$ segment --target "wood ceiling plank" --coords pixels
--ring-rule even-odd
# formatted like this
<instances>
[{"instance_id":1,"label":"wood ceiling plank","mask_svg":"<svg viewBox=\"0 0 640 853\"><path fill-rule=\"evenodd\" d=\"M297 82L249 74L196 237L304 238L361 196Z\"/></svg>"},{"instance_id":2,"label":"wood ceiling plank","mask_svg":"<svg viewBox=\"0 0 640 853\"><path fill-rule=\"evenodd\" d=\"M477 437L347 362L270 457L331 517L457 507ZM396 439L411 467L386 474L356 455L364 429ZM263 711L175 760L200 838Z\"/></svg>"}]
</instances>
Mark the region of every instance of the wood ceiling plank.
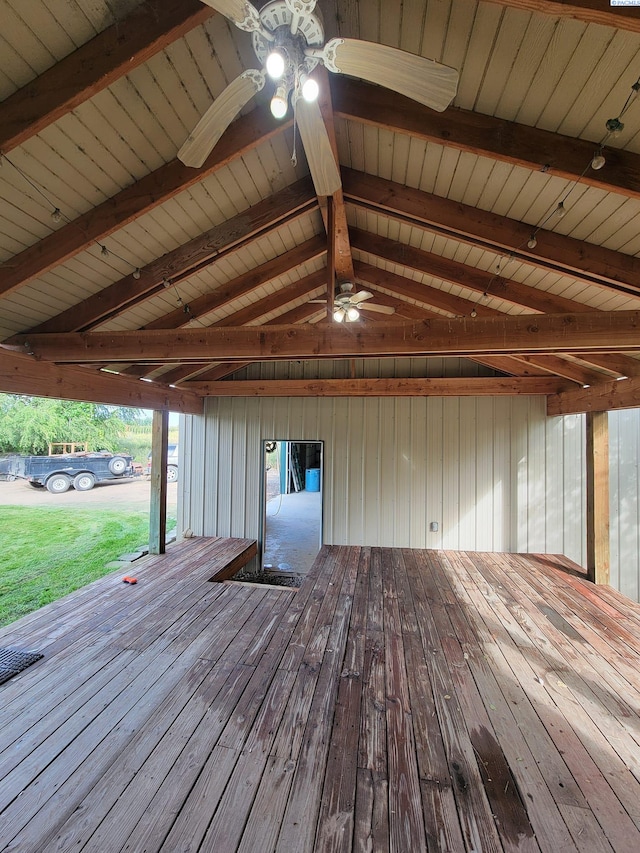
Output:
<instances>
[{"instance_id":1,"label":"wood ceiling plank","mask_svg":"<svg viewBox=\"0 0 640 853\"><path fill-rule=\"evenodd\" d=\"M113 24L8 98L0 107L0 151L7 153L92 97L209 18L215 12L198 0L156 0L141 4L126 18Z\"/></svg>"},{"instance_id":2,"label":"wood ceiling plank","mask_svg":"<svg viewBox=\"0 0 640 853\"><path fill-rule=\"evenodd\" d=\"M618 311L581 314L529 315L451 319L431 319L412 324L382 324L358 326L329 323L312 326L285 326L76 333L17 336L10 349L57 362L165 362L208 359L234 361L353 357L447 356L524 355L603 352L640 352L640 311Z\"/></svg>"},{"instance_id":3,"label":"wood ceiling plank","mask_svg":"<svg viewBox=\"0 0 640 853\"><path fill-rule=\"evenodd\" d=\"M640 198L640 155L620 149L606 148L607 166L598 172L590 169L583 173L584 164L589 163L594 153L594 143L561 135L482 114L455 108L439 113L387 89L337 75L331 81L334 112L342 118L371 125L516 165L587 184L634 198Z\"/></svg>"},{"instance_id":4,"label":"wood ceiling plank","mask_svg":"<svg viewBox=\"0 0 640 853\"><path fill-rule=\"evenodd\" d=\"M533 250L526 247L532 228L526 224L419 190L347 168L342 168L345 197L357 205L370 208L413 225L501 253L508 252L520 261L578 277L597 285L630 285L623 291L640 297L640 258L631 256L542 229L538 233L538 244Z\"/></svg>"},{"instance_id":5,"label":"wood ceiling plank","mask_svg":"<svg viewBox=\"0 0 640 853\"><path fill-rule=\"evenodd\" d=\"M176 283L250 240L311 209L315 202L311 180L305 178L273 195L152 262L140 270L140 278L136 280L131 274L30 330L39 333L85 330L161 290L165 279Z\"/></svg>"},{"instance_id":6,"label":"wood ceiling plank","mask_svg":"<svg viewBox=\"0 0 640 853\"><path fill-rule=\"evenodd\" d=\"M175 389L97 370L73 366L63 366L35 360L31 357L0 349L0 390L7 393L26 394L140 408L159 409L191 414L203 414L203 402L196 394L182 389Z\"/></svg>"},{"instance_id":7,"label":"wood ceiling plank","mask_svg":"<svg viewBox=\"0 0 640 853\"><path fill-rule=\"evenodd\" d=\"M325 397L392 396L399 397L412 396L488 396L545 395L557 393L568 385L563 380L539 377L518 377L514 378L492 377L454 377L450 378L402 378L281 380L193 381L187 384L189 388L204 396L243 397Z\"/></svg>"},{"instance_id":8,"label":"wood ceiling plank","mask_svg":"<svg viewBox=\"0 0 640 853\"><path fill-rule=\"evenodd\" d=\"M640 377L619 381L615 380L584 388L567 391L549 397L547 403L547 412L549 416L640 407Z\"/></svg>"},{"instance_id":9,"label":"wood ceiling plank","mask_svg":"<svg viewBox=\"0 0 640 853\"><path fill-rule=\"evenodd\" d=\"M12 257L2 271L0 278L0 295L8 293L70 258L157 206L204 179L287 128L292 122L276 122L267 110L259 108L237 119L222 137L200 170L186 166L176 159L161 167L27 249Z\"/></svg>"}]
</instances>

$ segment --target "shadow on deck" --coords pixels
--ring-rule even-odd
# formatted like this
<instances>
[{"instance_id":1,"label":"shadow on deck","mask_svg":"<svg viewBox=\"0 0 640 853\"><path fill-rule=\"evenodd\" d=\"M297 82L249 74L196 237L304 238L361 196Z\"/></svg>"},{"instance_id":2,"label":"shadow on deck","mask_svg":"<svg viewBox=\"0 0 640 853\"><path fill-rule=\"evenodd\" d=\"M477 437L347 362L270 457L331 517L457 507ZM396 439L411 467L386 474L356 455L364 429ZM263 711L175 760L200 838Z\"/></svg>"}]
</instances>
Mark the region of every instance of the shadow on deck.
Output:
<instances>
[{"instance_id":1,"label":"shadow on deck","mask_svg":"<svg viewBox=\"0 0 640 853\"><path fill-rule=\"evenodd\" d=\"M590 586L579 569L560 557L325 546L300 591L211 582L212 568L237 558L246 540L193 539L143 563L135 587L113 574L1 630L0 645L42 651L44 658L0 687L0 849L18 851L259 851L453 851L637 851L640 847L640 607L609 589Z\"/></svg>"}]
</instances>

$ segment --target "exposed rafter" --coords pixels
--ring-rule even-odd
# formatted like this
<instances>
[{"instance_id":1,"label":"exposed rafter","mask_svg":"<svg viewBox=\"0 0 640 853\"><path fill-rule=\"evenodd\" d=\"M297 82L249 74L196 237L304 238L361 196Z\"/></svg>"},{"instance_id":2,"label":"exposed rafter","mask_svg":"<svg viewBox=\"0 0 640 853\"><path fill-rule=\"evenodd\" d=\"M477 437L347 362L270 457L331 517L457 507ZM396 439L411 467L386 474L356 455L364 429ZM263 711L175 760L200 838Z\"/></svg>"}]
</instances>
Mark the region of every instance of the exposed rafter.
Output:
<instances>
[{"instance_id":1,"label":"exposed rafter","mask_svg":"<svg viewBox=\"0 0 640 853\"><path fill-rule=\"evenodd\" d=\"M546 14L563 18L567 17L589 23L595 23L633 32L640 33L640 11L637 7L629 6L614 6L610 3L604 3L599 0L488 0L488 2L533 12L542 12Z\"/></svg>"},{"instance_id":2,"label":"exposed rafter","mask_svg":"<svg viewBox=\"0 0 640 853\"><path fill-rule=\"evenodd\" d=\"M636 378L617 381L610 381L587 388L582 388L564 392L550 397L547 404L547 415L557 415L587 412L593 412L640 407L640 378Z\"/></svg>"}]
</instances>

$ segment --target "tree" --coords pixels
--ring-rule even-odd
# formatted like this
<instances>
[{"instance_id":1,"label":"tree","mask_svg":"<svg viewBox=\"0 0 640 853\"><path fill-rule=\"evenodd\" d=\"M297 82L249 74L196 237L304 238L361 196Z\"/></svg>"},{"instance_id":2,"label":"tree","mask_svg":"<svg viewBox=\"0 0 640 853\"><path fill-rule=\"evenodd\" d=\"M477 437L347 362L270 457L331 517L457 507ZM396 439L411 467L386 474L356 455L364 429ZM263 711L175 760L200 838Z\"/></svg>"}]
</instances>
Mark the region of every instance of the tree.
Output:
<instances>
[{"instance_id":1,"label":"tree","mask_svg":"<svg viewBox=\"0 0 640 853\"><path fill-rule=\"evenodd\" d=\"M115 450L119 439L124 433L125 423L122 415L130 422L137 422L140 410L133 409L127 410L88 403L0 394L0 451L27 454L47 454L49 442L87 442L90 450Z\"/></svg>"}]
</instances>

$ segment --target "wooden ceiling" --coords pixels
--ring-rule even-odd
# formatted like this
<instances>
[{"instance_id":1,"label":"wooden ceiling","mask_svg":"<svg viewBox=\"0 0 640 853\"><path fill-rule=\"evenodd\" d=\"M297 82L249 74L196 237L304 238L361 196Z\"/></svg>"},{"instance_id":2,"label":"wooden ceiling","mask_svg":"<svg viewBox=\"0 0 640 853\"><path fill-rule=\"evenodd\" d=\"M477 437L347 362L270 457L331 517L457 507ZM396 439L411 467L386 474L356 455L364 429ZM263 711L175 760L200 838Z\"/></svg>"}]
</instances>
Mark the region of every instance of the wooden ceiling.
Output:
<instances>
[{"instance_id":1,"label":"wooden ceiling","mask_svg":"<svg viewBox=\"0 0 640 853\"><path fill-rule=\"evenodd\" d=\"M361 37L429 57L460 70L460 85L453 105L439 114L383 88L337 74L319 73L322 113L339 167L343 187L330 198L317 197L291 117L277 123L270 115L268 87L241 112L200 169L185 167L175 156L192 127L230 81L256 63L249 36L198 0L31 0L0 0L3 24L0 66L0 390L87 399L189 412L201 411L203 394L546 394L550 414L640 405L640 102L633 87L640 76L640 10L589 0L567 3L548 0L408 0L403 3L319 0L327 36ZM478 376L441 381L414 376L375 381L366 375L367 358L462 357L476 361ZM311 378L303 382L250 382L243 371L253 361L364 359L344 380ZM354 324L336 325L316 300L328 297L330 282L355 281L395 314L372 314ZM622 115L622 134L606 136L606 120ZM590 160L604 139L605 166L594 171ZM561 219L553 213L561 200L567 212Z\"/></svg>"}]
</instances>

